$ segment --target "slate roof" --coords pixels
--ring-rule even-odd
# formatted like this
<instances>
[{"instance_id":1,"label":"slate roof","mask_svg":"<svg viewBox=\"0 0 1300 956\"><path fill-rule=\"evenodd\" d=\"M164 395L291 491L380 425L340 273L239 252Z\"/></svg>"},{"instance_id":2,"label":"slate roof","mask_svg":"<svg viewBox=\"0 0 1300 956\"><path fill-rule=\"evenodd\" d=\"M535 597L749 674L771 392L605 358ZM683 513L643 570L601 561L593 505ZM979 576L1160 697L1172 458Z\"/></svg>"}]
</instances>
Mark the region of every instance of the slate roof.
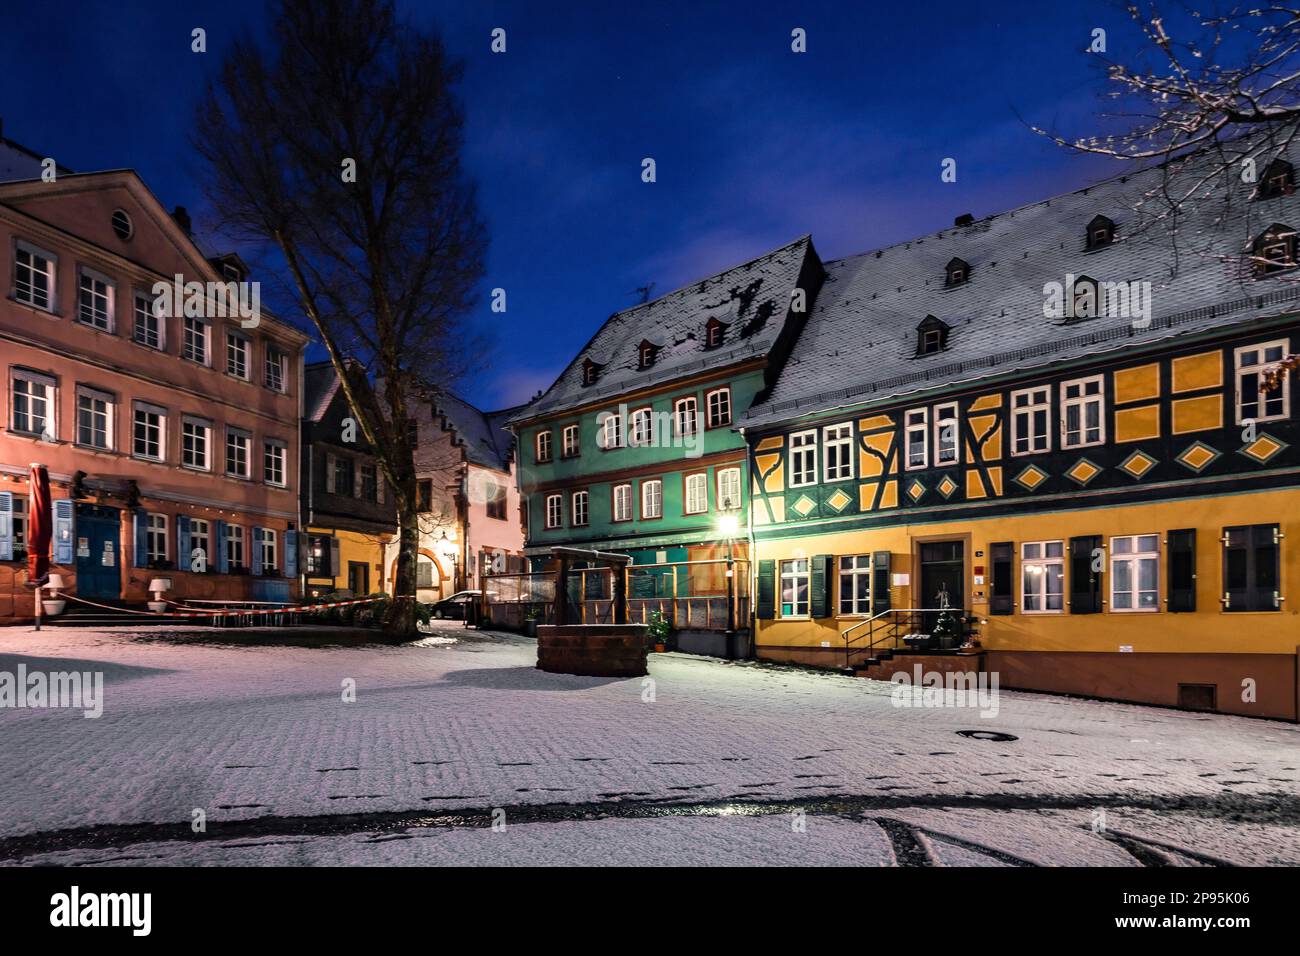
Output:
<instances>
[{"instance_id":1,"label":"slate roof","mask_svg":"<svg viewBox=\"0 0 1300 956\"><path fill-rule=\"evenodd\" d=\"M1036 368L1292 310L1300 292L1296 274L1252 280L1242 258L1250 240L1277 222L1300 228L1300 194L1252 201L1250 186L1242 185L1222 223L1223 203L1202 201L1184 210L1177 223L1177 247L1163 224L1139 229L1139 216L1151 217L1152 204L1137 212L1138 199L1159 182L1157 167L903 243L827 263L827 276L808 319L773 391L741 417L737 425L752 428L1004 374ZM1065 281L1067 273L1103 281L1150 281L1153 319L1147 329L1135 329L1128 318L1101 317L1064 323L1044 316L1044 284ZM931 314L951 326L945 351L917 358L917 326ZM1116 241L1091 252L1085 249L1085 227L1099 213L1116 222ZM945 265L956 256L971 264L970 281L946 290Z\"/></svg>"},{"instance_id":2,"label":"slate roof","mask_svg":"<svg viewBox=\"0 0 1300 956\"><path fill-rule=\"evenodd\" d=\"M596 401L714 367L730 365L767 354L782 329L806 256L813 252L811 237L806 235L767 254L634 307L613 314L541 397L524 407L512 420L520 421ZM728 324L722 347L705 349L705 325L711 317ZM647 339L660 347L652 367L639 369L638 345ZM596 384L583 386L583 363L589 359L603 366Z\"/></svg>"},{"instance_id":3,"label":"slate roof","mask_svg":"<svg viewBox=\"0 0 1300 956\"><path fill-rule=\"evenodd\" d=\"M303 408L306 419L314 423L320 422L340 387L339 380L330 361L306 363L304 370L304 391Z\"/></svg>"},{"instance_id":4,"label":"slate roof","mask_svg":"<svg viewBox=\"0 0 1300 956\"><path fill-rule=\"evenodd\" d=\"M445 393L434 402L434 412L443 418L445 426L453 430L463 443L467 459L472 463L508 472L514 455L514 435L505 428L506 421L523 406L488 412L483 412L457 396Z\"/></svg>"}]
</instances>

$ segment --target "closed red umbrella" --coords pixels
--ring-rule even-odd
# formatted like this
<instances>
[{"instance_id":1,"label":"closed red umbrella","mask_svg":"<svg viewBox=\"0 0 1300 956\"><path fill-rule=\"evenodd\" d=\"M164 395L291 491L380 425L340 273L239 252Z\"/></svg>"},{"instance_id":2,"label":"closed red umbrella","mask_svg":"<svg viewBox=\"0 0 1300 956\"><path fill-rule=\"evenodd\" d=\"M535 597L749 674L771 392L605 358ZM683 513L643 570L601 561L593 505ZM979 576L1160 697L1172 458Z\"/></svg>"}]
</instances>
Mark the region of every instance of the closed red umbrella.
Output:
<instances>
[{"instance_id":1,"label":"closed red umbrella","mask_svg":"<svg viewBox=\"0 0 1300 956\"><path fill-rule=\"evenodd\" d=\"M30 468L29 483L28 558L28 581L31 586L42 585L46 581L49 571L53 521L48 472L45 466L33 463Z\"/></svg>"}]
</instances>

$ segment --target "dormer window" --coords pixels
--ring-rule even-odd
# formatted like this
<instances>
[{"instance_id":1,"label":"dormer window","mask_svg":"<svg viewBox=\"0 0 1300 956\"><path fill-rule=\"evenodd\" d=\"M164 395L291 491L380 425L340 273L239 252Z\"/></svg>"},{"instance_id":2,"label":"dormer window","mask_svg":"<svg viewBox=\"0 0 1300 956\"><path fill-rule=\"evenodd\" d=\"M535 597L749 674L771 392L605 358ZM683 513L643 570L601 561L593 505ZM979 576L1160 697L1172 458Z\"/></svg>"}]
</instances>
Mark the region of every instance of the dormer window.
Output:
<instances>
[{"instance_id":1,"label":"dormer window","mask_svg":"<svg viewBox=\"0 0 1300 956\"><path fill-rule=\"evenodd\" d=\"M638 362L639 368L644 369L653 365L658 351L658 346L647 340L643 340L638 347Z\"/></svg>"},{"instance_id":2,"label":"dormer window","mask_svg":"<svg viewBox=\"0 0 1300 956\"><path fill-rule=\"evenodd\" d=\"M1085 275L1076 278L1070 292L1071 300L1071 310L1067 318L1069 320L1087 319L1097 317L1099 313L1099 286L1098 281Z\"/></svg>"},{"instance_id":3,"label":"dormer window","mask_svg":"<svg viewBox=\"0 0 1300 956\"><path fill-rule=\"evenodd\" d=\"M1296 232L1288 226L1275 223L1255 240L1252 246L1252 269L1256 276L1264 276L1292 269L1296 266Z\"/></svg>"},{"instance_id":4,"label":"dormer window","mask_svg":"<svg viewBox=\"0 0 1300 956\"><path fill-rule=\"evenodd\" d=\"M1295 181L1293 167L1289 162L1279 158L1272 161L1265 170L1256 192L1256 199L1263 199L1272 198L1293 193L1295 189Z\"/></svg>"},{"instance_id":5,"label":"dormer window","mask_svg":"<svg viewBox=\"0 0 1300 956\"><path fill-rule=\"evenodd\" d=\"M721 346L725 339L727 324L715 318L710 318L706 324L706 348L716 348Z\"/></svg>"},{"instance_id":6,"label":"dormer window","mask_svg":"<svg viewBox=\"0 0 1300 956\"><path fill-rule=\"evenodd\" d=\"M946 349L948 334L950 329L949 325L933 315L929 315L917 326L917 346L916 355L919 357L938 353Z\"/></svg>"},{"instance_id":7,"label":"dormer window","mask_svg":"<svg viewBox=\"0 0 1300 956\"><path fill-rule=\"evenodd\" d=\"M1090 222L1087 227L1086 248L1090 250L1104 247L1113 243L1115 236L1115 225L1112 219L1098 214Z\"/></svg>"},{"instance_id":8,"label":"dormer window","mask_svg":"<svg viewBox=\"0 0 1300 956\"><path fill-rule=\"evenodd\" d=\"M945 287L951 288L962 284L969 280L970 272L970 267L967 262L959 258L952 258L945 268L946 275Z\"/></svg>"},{"instance_id":9,"label":"dormer window","mask_svg":"<svg viewBox=\"0 0 1300 956\"><path fill-rule=\"evenodd\" d=\"M595 384L598 379L602 365L586 358L583 363L582 382L583 386L589 386Z\"/></svg>"}]
</instances>

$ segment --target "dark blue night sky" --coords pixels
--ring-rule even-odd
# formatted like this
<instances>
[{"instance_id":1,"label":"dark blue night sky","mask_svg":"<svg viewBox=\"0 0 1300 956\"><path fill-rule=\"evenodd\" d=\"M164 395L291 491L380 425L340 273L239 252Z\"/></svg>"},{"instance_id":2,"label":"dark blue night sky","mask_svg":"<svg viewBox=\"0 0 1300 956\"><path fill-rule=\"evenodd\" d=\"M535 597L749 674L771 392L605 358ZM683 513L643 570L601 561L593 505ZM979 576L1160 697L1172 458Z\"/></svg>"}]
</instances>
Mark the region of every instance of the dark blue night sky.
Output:
<instances>
[{"instance_id":1,"label":"dark blue night sky","mask_svg":"<svg viewBox=\"0 0 1300 956\"><path fill-rule=\"evenodd\" d=\"M1096 27L1106 27L1112 56L1135 43L1122 7L1102 2L783 3L655 2L646 3L408 2L401 8L419 23L438 24L450 49L465 60L469 171L476 180L492 243L480 316L497 341L486 368L460 390L488 409L524 400L545 387L608 314L638 301L633 289L653 281L657 295L810 232L823 258L844 256L942 228L964 211L979 217L1062 192L1117 171L1115 164L1071 155L1037 138L1019 118L1092 133L1104 83L1096 57L1084 52ZM0 47L5 89L0 105L5 135L78 171L133 166L166 205L187 205L201 232L204 220L198 165L187 148L194 103L234 32L265 28L264 4L234 0L127 0L115 3L28 4L0 13ZM508 314L490 312L486 291L499 286L508 290ZM199 25L208 31L208 54L190 53L190 30ZM508 30L508 53L491 54L489 33L498 25ZM957 158L958 182L940 183L940 162ZM794 27L808 31L808 53L789 51ZM658 182L641 182L641 159L657 160Z\"/></svg>"}]
</instances>

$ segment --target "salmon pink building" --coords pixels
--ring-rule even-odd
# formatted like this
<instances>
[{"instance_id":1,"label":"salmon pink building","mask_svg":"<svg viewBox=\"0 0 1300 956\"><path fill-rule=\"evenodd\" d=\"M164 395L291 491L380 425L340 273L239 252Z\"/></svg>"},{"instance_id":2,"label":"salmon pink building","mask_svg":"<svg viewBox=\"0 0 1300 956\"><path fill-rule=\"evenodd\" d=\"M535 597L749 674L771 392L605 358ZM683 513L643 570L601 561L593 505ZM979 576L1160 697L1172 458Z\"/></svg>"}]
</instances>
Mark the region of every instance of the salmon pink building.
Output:
<instances>
[{"instance_id":1,"label":"salmon pink building","mask_svg":"<svg viewBox=\"0 0 1300 956\"><path fill-rule=\"evenodd\" d=\"M67 594L105 605L144 604L151 579L170 580L169 600L288 600L297 596L299 435L303 333L261 310L248 318L219 287L246 293L250 286L245 265L234 255L207 257L191 236L183 209L169 215L132 170L0 183L0 543L0 621L31 617L33 602L26 580L28 466L37 462L49 468L53 506L52 569L64 579ZM190 302L158 309L160 283L174 286L178 279L203 284Z\"/></svg>"}]
</instances>

